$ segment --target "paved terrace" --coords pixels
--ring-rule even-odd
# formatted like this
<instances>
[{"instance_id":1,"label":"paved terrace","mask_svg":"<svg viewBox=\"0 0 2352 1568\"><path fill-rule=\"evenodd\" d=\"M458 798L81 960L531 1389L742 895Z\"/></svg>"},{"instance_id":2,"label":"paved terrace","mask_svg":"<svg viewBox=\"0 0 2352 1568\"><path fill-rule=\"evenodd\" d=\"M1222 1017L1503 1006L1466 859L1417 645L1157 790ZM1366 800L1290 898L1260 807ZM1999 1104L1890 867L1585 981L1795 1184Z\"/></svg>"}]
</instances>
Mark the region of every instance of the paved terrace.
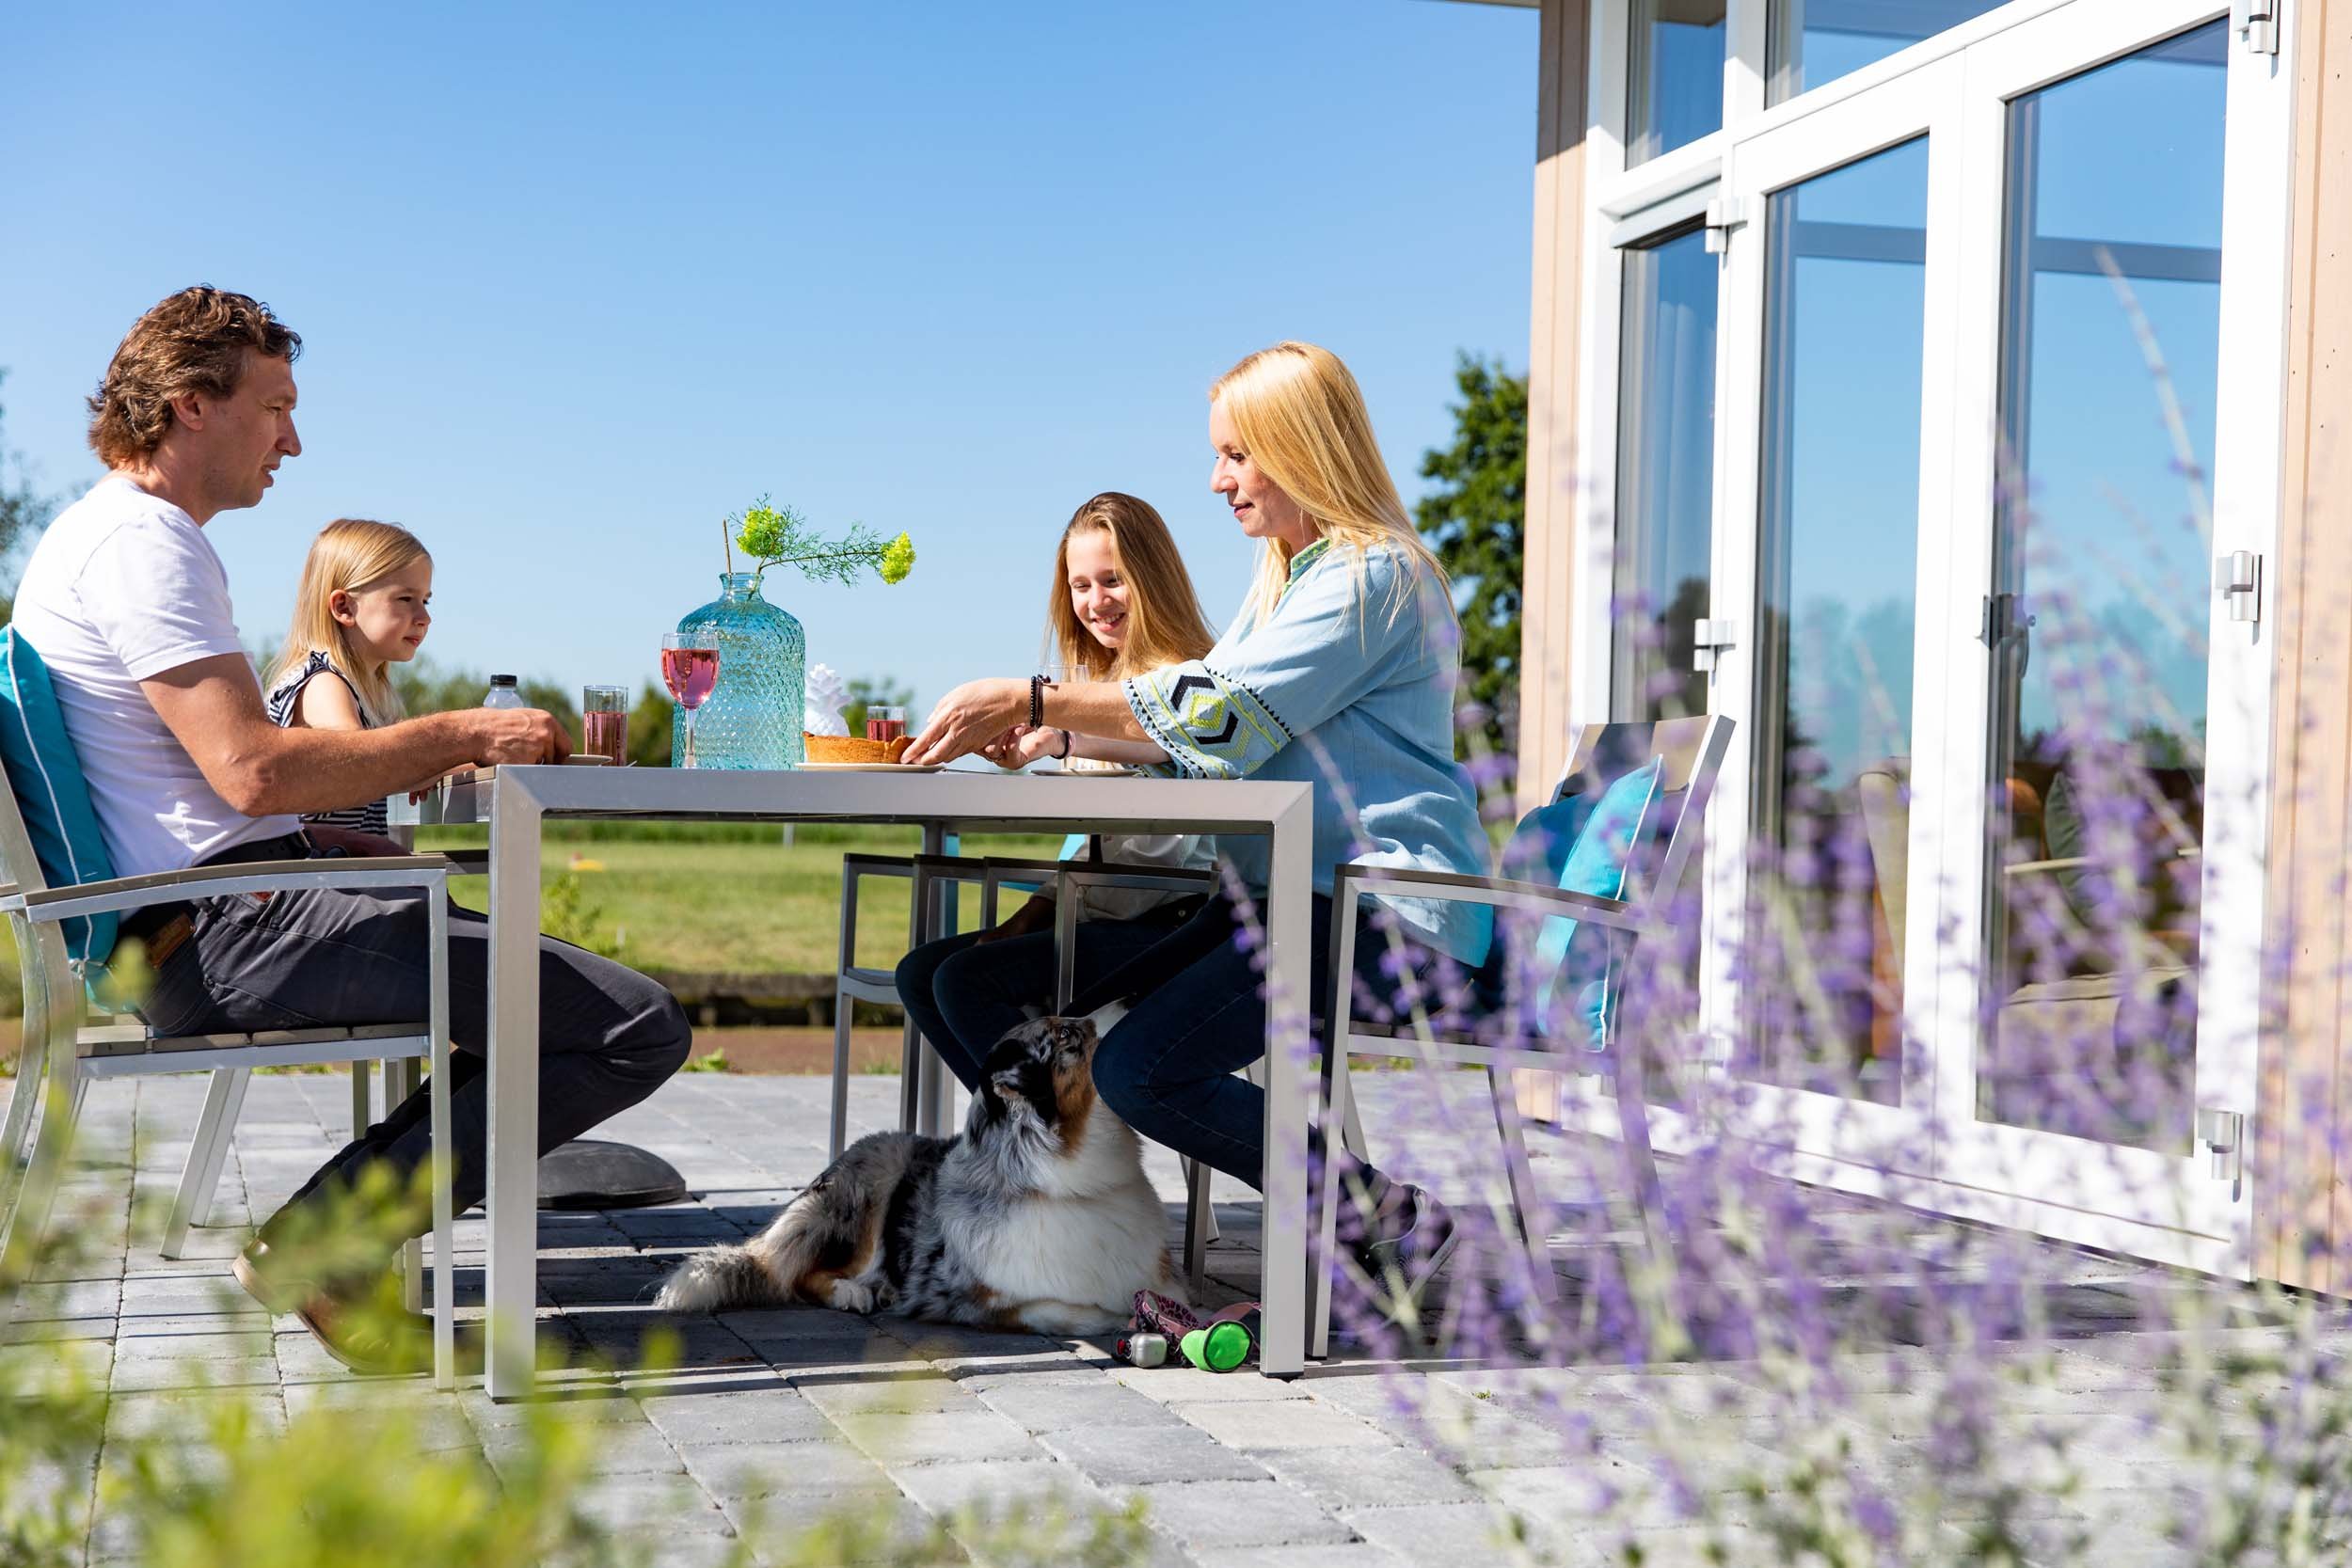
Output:
<instances>
[{"instance_id":1,"label":"paved terrace","mask_svg":"<svg viewBox=\"0 0 2352 1568\"><path fill-rule=\"evenodd\" d=\"M1653 1565L1705 1561L1701 1531L1677 1522L1661 1481L1652 1422L1688 1422L1728 1458L1754 1457L1762 1435L1743 1420L1715 1416L1756 1374L1740 1364L1549 1370L1340 1359L1294 1383L1118 1365L1099 1347L1009 1335L958 1335L805 1307L681 1322L683 1366L670 1374L565 1373L564 1417L597 1424L608 1483L591 1489L585 1507L617 1530L660 1528L659 1562L691 1564L723 1556L749 1506L785 1522L847 1504L904 1517L910 1528L970 1497L994 1502L1056 1488L1085 1500L1147 1499L1157 1563L1223 1568L1366 1568L1499 1561L1498 1530L1515 1510L1550 1561L1619 1560L1630 1528ZM153 1233L201 1100L196 1077L101 1084L91 1090L79 1169L63 1207L96 1199L110 1220L80 1278L38 1285L14 1331L17 1339L72 1340L111 1378L114 1431L147 1418L176 1390L230 1388L274 1426L320 1403L423 1406L434 1448L478 1450L497 1467L518 1416L472 1390L436 1398L419 1383L358 1381L327 1358L291 1318L271 1322L230 1284L225 1265L244 1233L345 1136L349 1094L342 1076L257 1075L214 1223L182 1262L159 1258ZM607 1130L672 1159L695 1189L694 1201L660 1210L541 1216L542 1336L551 1350L627 1364L659 1316L645 1303L682 1251L755 1231L822 1162L824 1079L687 1075ZM2074 1428L2090 1449L2085 1493L2046 1505L2052 1539L2094 1519L2103 1568L2177 1560L2154 1525L2165 1492L2195 1483L2165 1433L2130 1414L2153 1383L2134 1322L2133 1287L2157 1276L2126 1262L2064 1254L2057 1373L2018 1418ZM1590 1415L1618 1506L1606 1524L1594 1515L1589 1487L1563 1465L1553 1399ZM1220 1300L1254 1294L1254 1212L1239 1188L1218 1192L1227 1238L1212 1256ZM874 1074L852 1080L851 1116L862 1132L896 1116L898 1080ZM481 1221L458 1223L460 1291L479 1303ZM110 1563L129 1549L117 1521L96 1521L89 1561ZM1173 1159L1155 1150L1153 1171L1180 1227L1181 1192ZM1864 1361L1886 1367L1927 1353L1896 1342ZM1375 1074L1364 1098L1376 1143L1385 1082ZM1472 1123L1484 1079L1457 1074ZM1539 1170L1560 1148L1536 1137ZM2166 1289L2223 1291L2169 1276ZM1902 1452L1925 1452L1922 1423Z\"/></svg>"}]
</instances>

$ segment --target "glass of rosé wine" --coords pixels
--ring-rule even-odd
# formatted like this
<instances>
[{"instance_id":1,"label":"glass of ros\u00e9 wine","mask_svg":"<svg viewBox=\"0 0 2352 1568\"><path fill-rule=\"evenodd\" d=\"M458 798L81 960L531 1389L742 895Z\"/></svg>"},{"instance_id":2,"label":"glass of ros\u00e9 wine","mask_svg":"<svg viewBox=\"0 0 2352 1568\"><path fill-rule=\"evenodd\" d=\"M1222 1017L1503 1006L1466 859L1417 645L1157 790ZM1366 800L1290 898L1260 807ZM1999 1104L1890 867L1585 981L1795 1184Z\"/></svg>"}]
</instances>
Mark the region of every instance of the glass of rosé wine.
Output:
<instances>
[{"instance_id":1,"label":"glass of ros\u00e9 wine","mask_svg":"<svg viewBox=\"0 0 2352 1568\"><path fill-rule=\"evenodd\" d=\"M720 664L716 631L707 629L664 633L662 640L661 663L664 683L675 702L686 711L682 766L695 768L695 713L714 688Z\"/></svg>"}]
</instances>

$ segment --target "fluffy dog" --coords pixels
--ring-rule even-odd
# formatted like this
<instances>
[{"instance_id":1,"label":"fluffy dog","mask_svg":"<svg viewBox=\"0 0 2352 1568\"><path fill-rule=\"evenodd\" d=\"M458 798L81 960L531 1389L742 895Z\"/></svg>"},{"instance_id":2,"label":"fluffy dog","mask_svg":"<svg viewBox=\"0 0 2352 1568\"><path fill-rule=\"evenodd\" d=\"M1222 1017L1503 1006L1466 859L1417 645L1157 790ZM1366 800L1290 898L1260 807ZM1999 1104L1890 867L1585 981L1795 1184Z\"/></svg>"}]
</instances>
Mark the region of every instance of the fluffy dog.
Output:
<instances>
[{"instance_id":1,"label":"fluffy dog","mask_svg":"<svg viewBox=\"0 0 2352 1568\"><path fill-rule=\"evenodd\" d=\"M1137 1135L1096 1100L1090 1069L1099 1035L1092 1020L1046 1018L1023 1024L999 1040L986 1062L962 1135L950 1141L900 1132L873 1133L853 1144L749 1244L711 1249L680 1265L656 1300L664 1309L713 1311L803 1301L863 1313L882 1310L919 1320L1062 1335L1104 1332L1123 1325L1138 1289L1184 1298L1166 1246L1166 1221L1160 1199L1143 1174Z\"/></svg>"}]
</instances>

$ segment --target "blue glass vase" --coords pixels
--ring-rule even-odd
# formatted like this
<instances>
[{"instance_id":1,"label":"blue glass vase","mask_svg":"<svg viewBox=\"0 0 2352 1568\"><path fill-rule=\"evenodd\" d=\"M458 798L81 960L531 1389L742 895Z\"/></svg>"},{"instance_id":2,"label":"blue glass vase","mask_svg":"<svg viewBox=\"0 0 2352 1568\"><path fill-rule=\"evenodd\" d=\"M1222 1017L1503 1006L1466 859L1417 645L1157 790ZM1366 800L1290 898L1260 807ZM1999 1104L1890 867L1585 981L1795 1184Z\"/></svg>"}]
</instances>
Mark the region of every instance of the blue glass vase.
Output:
<instances>
[{"instance_id":1,"label":"blue glass vase","mask_svg":"<svg viewBox=\"0 0 2352 1568\"><path fill-rule=\"evenodd\" d=\"M689 613L677 624L679 632L707 629L716 632L720 657L716 685L696 714L696 764L705 768L775 769L798 767L803 760L805 642L802 626L793 616L763 599L759 572L723 573L721 597ZM672 767L682 766L686 714L674 705Z\"/></svg>"}]
</instances>

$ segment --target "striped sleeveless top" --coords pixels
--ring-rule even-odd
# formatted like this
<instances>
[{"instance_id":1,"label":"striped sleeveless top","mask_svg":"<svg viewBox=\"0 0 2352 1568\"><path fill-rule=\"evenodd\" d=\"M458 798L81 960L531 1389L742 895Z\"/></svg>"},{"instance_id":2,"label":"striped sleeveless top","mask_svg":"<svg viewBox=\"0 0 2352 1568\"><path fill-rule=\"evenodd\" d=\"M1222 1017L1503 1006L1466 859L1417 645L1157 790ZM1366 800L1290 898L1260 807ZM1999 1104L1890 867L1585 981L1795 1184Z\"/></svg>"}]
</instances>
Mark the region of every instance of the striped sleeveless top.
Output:
<instances>
[{"instance_id":1,"label":"striped sleeveless top","mask_svg":"<svg viewBox=\"0 0 2352 1568\"><path fill-rule=\"evenodd\" d=\"M299 695L310 681L323 673L333 675L350 689L365 728L377 727L355 684L322 651L312 650L303 669L266 694L266 709L271 720L282 728L293 724ZM366 804L304 816L303 820L383 835L388 832L386 801L379 799Z\"/></svg>"}]
</instances>

